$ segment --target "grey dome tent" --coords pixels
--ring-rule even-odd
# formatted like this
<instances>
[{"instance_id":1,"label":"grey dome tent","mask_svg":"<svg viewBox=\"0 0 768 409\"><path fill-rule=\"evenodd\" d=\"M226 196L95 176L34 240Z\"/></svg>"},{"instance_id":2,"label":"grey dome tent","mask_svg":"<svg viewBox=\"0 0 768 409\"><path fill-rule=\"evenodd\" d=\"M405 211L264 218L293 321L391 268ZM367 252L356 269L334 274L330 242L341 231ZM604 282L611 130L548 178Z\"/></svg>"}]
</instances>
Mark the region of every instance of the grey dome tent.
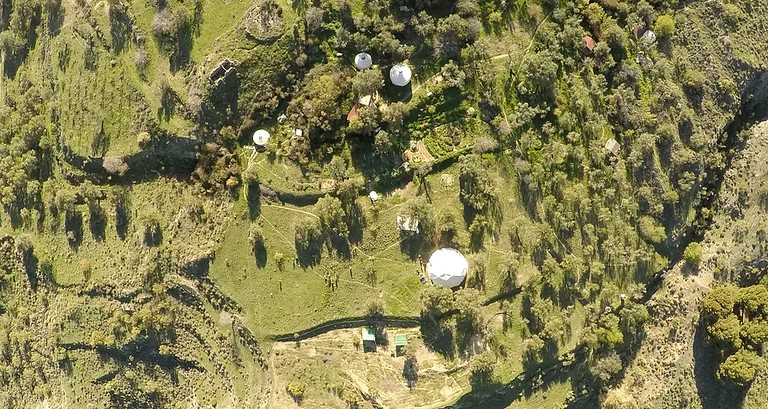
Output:
<instances>
[{"instance_id":1,"label":"grey dome tent","mask_svg":"<svg viewBox=\"0 0 768 409\"><path fill-rule=\"evenodd\" d=\"M355 56L354 60L356 68L360 70L364 70L370 68L372 65L372 58L368 53L362 52Z\"/></svg>"},{"instance_id":2,"label":"grey dome tent","mask_svg":"<svg viewBox=\"0 0 768 409\"><path fill-rule=\"evenodd\" d=\"M397 64L390 69L390 81L396 86L403 87L409 84L411 79L412 75L411 69L407 66L403 64Z\"/></svg>"}]
</instances>

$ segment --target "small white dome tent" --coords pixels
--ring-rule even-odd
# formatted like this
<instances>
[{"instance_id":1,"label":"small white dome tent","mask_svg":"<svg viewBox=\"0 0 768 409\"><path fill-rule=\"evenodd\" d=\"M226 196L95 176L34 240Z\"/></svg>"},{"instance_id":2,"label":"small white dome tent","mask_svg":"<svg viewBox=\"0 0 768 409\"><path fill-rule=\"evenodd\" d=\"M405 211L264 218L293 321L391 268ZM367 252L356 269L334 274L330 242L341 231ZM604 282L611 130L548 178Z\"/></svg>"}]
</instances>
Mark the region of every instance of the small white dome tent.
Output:
<instances>
[{"instance_id":1,"label":"small white dome tent","mask_svg":"<svg viewBox=\"0 0 768 409\"><path fill-rule=\"evenodd\" d=\"M436 284L450 289L459 286L465 280L468 270L468 262L464 256L457 250L452 248L443 248L435 251L430 257L427 267L427 273L432 282Z\"/></svg>"},{"instance_id":2,"label":"small white dome tent","mask_svg":"<svg viewBox=\"0 0 768 409\"><path fill-rule=\"evenodd\" d=\"M360 70L364 70L370 68L372 65L372 59L369 53L361 52L355 56L354 61L356 68Z\"/></svg>"},{"instance_id":3,"label":"small white dome tent","mask_svg":"<svg viewBox=\"0 0 768 409\"><path fill-rule=\"evenodd\" d=\"M262 147L266 145L269 140L270 136L269 132L263 129L260 129L253 133L253 141L255 145L260 146Z\"/></svg>"},{"instance_id":4,"label":"small white dome tent","mask_svg":"<svg viewBox=\"0 0 768 409\"><path fill-rule=\"evenodd\" d=\"M406 86L410 82L412 75L411 69L404 64L397 64L390 69L390 81L396 86L402 87Z\"/></svg>"}]
</instances>

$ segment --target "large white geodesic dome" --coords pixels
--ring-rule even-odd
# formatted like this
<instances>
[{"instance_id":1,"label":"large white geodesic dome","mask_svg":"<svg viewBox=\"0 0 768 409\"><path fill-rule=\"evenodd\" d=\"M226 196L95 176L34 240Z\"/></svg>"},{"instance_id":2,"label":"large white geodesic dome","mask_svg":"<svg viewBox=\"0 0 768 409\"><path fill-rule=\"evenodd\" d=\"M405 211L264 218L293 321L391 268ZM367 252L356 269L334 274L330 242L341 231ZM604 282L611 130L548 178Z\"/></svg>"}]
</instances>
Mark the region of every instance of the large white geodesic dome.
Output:
<instances>
[{"instance_id":1,"label":"large white geodesic dome","mask_svg":"<svg viewBox=\"0 0 768 409\"><path fill-rule=\"evenodd\" d=\"M435 251L431 256L427 265L427 272L433 283L448 288L453 288L458 286L465 280L468 270L468 261L458 250L450 248L443 248Z\"/></svg>"}]
</instances>

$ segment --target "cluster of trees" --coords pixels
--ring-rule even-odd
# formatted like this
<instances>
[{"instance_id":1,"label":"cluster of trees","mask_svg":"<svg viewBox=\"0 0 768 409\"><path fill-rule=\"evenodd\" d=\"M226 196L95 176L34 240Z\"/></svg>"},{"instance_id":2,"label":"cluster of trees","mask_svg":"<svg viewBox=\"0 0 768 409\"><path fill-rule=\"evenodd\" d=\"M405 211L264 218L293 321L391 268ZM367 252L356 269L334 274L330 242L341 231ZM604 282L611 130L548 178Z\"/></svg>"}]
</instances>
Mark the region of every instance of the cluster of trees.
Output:
<instances>
[{"instance_id":1,"label":"cluster of trees","mask_svg":"<svg viewBox=\"0 0 768 409\"><path fill-rule=\"evenodd\" d=\"M197 180L206 189L211 189L225 187L228 189L236 188L241 183L240 172L240 165L234 154L224 147L214 143L208 143L201 146L197 154L198 161L193 174L193 179Z\"/></svg>"},{"instance_id":2,"label":"cluster of trees","mask_svg":"<svg viewBox=\"0 0 768 409\"><path fill-rule=\"evenodd\" d=\"M356 201L363 186L363 178L358 174L354 174L349 168L345 159L340 156L334 156L325 167L325 173L336 184L332 194L327 194L318 200L314 207L316 217L309 217L299 220L295 227L295 246L300 264L307 265L319 262L324 244L329 251L335 249L337 253L343 257L350 257L349 243L361 240L366 220L362 209Z\"/></svg>"},{"instance_id":3,"label":"cluster of trees","mask_svg":"<svg viewBox=\"0 0 768 409\"><path fill-rule=\"evenodd\" d=\"M56 0L33 1L25 0L5 4L0 12L0 55L1 59L6 65L3 69L9 67L13 73L26 58L36 36L34 34L44 15L50 19L59 13L60 1Z\"/></svg>"},{"instance_id":4,"label":"cluster of trees","mask_svg":"<svg viewBox=\"0 0 768 409\"><path fill-rule=\"evenodd\" d=\"M694 132L696 119L692 113L702 81L690 81L695 87L680 88L677 84L681 77L697 78L692 68L663 45L674 32L674 20L664 14L664 5L640 1L635 4L623 3L608 14L601 3L553 7L550 20L541 22L533 48L534 52L521 63L511 79L516 85L503 99L489 95L489 104L503 105L504 100L517 102L494 121L502 146L514 147L516 169L521 176L521 192L532 218L550 224L555 239L553 255L559 263L563 258L562 245L589 264L599 261L610 279L630 283L656 268L660 261L652 246L666 240L672 225L680 222L696 194L695 187L704 157L700 153L710 148L706 139ZM630 153L608 162L602 147L608 137L615 137ZM631 31L636 28L657 28L658 46L639 41ZM598 40L594 54L589 56L581 51L586 33ZM640 51L653 60L653 66L637 64L633 57ZM629 257L615 258L617 249L628 252Z\"/></svg>"},{"instance_id":5,"label":"cluster of trees","mask_svg":"<svg viewBox=\"0 0 768 409\"><path fill-rule=\"evenodd\" d=\"M16 98L8 98L7 106L0 107L0 203L16 228L23 223L22 214L29 216L39 215L42 211L42 202L41 197L42 181L49 174L51 163L44 163L51 158L53 144L46 128L44 105L46 92L33 85L24 89L20 89ZM8 94L14 94L17 90L9 87ZM7 86L7 80L2 85Z\"/></svg>"},{"instance_id":6,"label":"cluster of trees","mask_svg":"<svg viewBox=\"0 0 768 409\"><path fill-rule=\"evenodd\" d=\"M49 272L50 264L44 261L37 263L32 244L28 238L23 236L14 238L5 235L0 241L0 341L0 380L5 386L0 396L0 403L6 407L16 407L27 406L51 396L55 388L49 380L62 370L57 361L60 351L56 347L58 332L45 324L39 313L49 306L45 302L53 286L37 286L31 274L37 274L32 268ZM35 295L28 297L30 288L35 291ZM25 269L28 280L24 279ZM49 279L41 277L39 281Z\"/></svg>"},{"instance_id":7,"label":"cluster of trees","mask_svg":"<svg viewBox=\"0 0 768 409\"><path fill-rule=\"evenodd\" d=\"M766 367L763 356L765 343L768 342L768 289L765 284L761 283L752 286L739 288L731 284L722 285L708 293L702 304L701 324L705 327L709 340L719 349L721 360L717 373L719 379L739 385L748 385L755 377L756 373Z\"/></svg>"},{"instance_id":8,"label":"cluster of trees","mask_svg":"<svg viewBox=\"0 0 768 409\"><path fill-rule=\"evenodd\" d=\"M95 347L135 348L148 351L159 352L162 344L175 342L175 311L173 305L163 291L162 285L158 285L157 292L150 302L144 304L135 311L126 311L121 308L114 310L106 321L106 329L93 331L90 336L89 343Z\"/></svg>"},{"instance_id":9,"label":"cluster of trees","mask_svg":"<svg viewBox=\"0 0 768 409\"><path fill-rule=\"evenodd\" d=\"M399 134L411 104L378 102L359 109L357 117L345 129L344 124L345 111L358 97L377 93L385 83L382 70L375 68L356 73L349 67L334 63L324 64L325 56L309 50L319 50L313 45L327 43L348 56L366 50L373 55L377 64L386 67L409 57L416 50L413 43L432 51L432 61L439 66L445 63L444 76L449 87L461 87L467 77L459 65L448 60L462 61L462 50L474 43L483 29L479 17L483 13L476 2L466 1L455 12L444 17L436 17L431 6L424 4L415 5L413 10L398 13L389 3L378 1L366 2L361 13L353 13L348 1L321 2L304 10L304 42L299 48L303 50L294 68L299 76L306 74L292 96L288 111L293 121L308 130L304 135L293 136L282 145L281 154L306 165L309 161L311 149L322 143L341 139L343 132L373 136L377 147L385 153L399 146ZM384 126L385 130L373 132Z\"/></svg>"},{"instance_id":10,"label":"cluster of trees","mask_svg":"<svg viewBox=\"0 0 768 409\"><path fill-rule=\"evenodd\" d=\"M420 295L423 308L422 313L427 322L422 330L434 349L446 356L453 357L457 352L464 357L476 354L474 347L474 338L485 335L485 323L482 313L482 305L481 292L474 288L467 288L454 292L443 287L434 285L424 287Z\"/></svg>"},{"instance_id":11,"label":"cluster of trees","mask_svg":"<svg viewBox=\"0 0 768 409\"><path fill-rule=\"evenodd\" d=\"M478 248L481 244L486 232L497 233L501 225L502 211L498 196L498 188L489 175L487 168L480 157L474 154L461 157L459 168L459 176L460 198L464 206L464 218L469 227L473 245Z\"/></svg>"},{"instance_id":12,"label":"cluster of trees","mask_svg":"<svg viewBox=\"0 0 768 409\"><path fill-rule=\"evenodd\" d=\"M115 208L114 216L119 237L125 238L130 218L124 189L117 187L106 189L94 185L87 180L75 187L56 178L54 157L56 152L57 117L53 118L54 122L50 130L46 120L47 110L46 100L51 98L49 90L41 84L30 80L25 71L20 71L14 81L3 81L5 104L0 107L0 183L0 202L13 227L39 231L48 230L56 233L62 226L70 244L76 248L82 239L86 226L97 241L104 239L107 220L112 214L105 211L103 201L107 197ZM119 174L127 172L127 165L119 160L104 161L109 171ZM11 20L24 14L24 2L19 2L19 14L13 13Z\"/></svg>"}]
</instances>

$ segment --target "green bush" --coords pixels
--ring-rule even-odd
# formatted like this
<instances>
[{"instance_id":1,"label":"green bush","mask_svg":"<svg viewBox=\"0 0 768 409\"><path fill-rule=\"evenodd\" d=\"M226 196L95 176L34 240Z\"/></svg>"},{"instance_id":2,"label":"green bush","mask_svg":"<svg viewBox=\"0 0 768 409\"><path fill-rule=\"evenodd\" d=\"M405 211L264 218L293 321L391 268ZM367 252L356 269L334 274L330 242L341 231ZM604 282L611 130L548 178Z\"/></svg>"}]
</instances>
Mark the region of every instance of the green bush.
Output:
<instances>
[{"instance_id":1,"label":"green bush","mask_svg":"<svg viewBox=\"0 0 768 409\"><path fill-rule=\"evenodd\" d=\"M691 242L686 248L684 252L684 259L687 264L695 266L698 266L701 261L702 257L702 252L700 244L697 242Z\"/></svg>"},{"instance_id":2,"label":"green bush","mask_svg":"<svg viewBox=\"0 0 768 409\"><path fill-rule=\"evenodd\" d=\"M717 372L717 376L720 380L734 383L741 386L745 385L753 381L758 370L764 366L764 361L755 352L742 349L727 358L720 366Z\"/></svg>"},{"instance_id":3,"label":"green bush","mask_svg":"<svg viewBox=\"0 0 768 409\"><path fill-rule=\"evenodd\" d=\"M725 4L722 12L723 20L732 28L737 28L740 21L743 17L743 13L739 6L735 4Z\"/></svg>"},{"instance_id":4,"label":"green bush","mask_svg":"<svg viewBox=\"0 0 768 409\"><path fill-rule=\"evenodd\" d=\"M683 86L685 87L699 92L703 90L706 78L705 73L699 70L692 69L688 69L682 76L681 81Z\"/></svg>"},{"instance_id":5,"label":"green bush","mask_svg":"<svg viewBox=\"0 0 768 409\"><path fill-rule=\"evenodd\" d=\"M301 402L305 395L306 390L306 386L303 382L293 381L287 385L286 390L289 395L297 402Z\"/></svg>"},{"instance_id":6,"label":"green bush","mask_svg":"<svg viewBox=\"0 0 768 409\"><path fill-rule=\"evenodd\" d=\"M638 230L641 237L645 240L653 244L657 244L660 243L666 239L665 229L657 220L650 216L642 216L638 222Z\"/></svg>"},{"instance_id":7,"label":"green bush","mask_svg":"<svg viewBox=\"0 0 768 409\"><path fill-rule=\"evenodd\" d=\"M658 36L663 37L668 37L672 35L675 29L675 22L672 16L668 15L660 15L657 19L654 25L654 31Z\"/></svg>"}]
</instances>

